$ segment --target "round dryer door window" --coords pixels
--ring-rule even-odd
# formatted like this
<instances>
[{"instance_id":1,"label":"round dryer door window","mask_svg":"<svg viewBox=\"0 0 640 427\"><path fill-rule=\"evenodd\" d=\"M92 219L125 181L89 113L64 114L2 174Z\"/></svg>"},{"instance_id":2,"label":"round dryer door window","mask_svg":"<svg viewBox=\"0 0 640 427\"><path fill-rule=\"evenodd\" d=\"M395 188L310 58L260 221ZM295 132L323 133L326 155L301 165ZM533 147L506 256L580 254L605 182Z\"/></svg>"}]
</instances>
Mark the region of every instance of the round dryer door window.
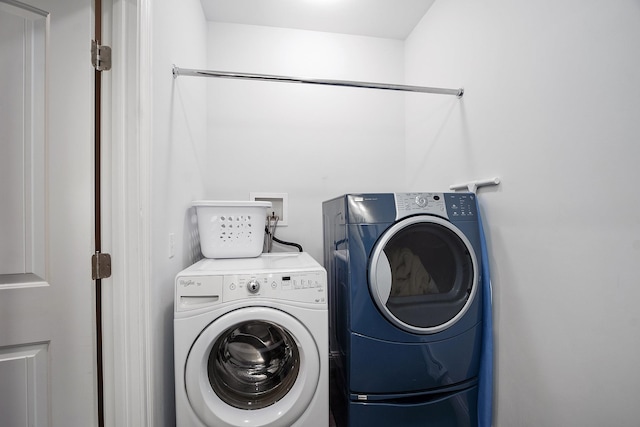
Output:
<instances>
[{"instance_id":1,"label":"round dryer door window","mask_svg":"<svg viewBox=\"0 0 640 427\"><path fill-rule=\"evenodd\" d=\"M265 307L250 307L233 311L217 319L206 328L194 343L187 359L185 381L189 402L204 424L228 426L277 426L293 424L306 409L313 397L319 380L320 364L318 349L313 338L302 324L291 316L279 310Z\"/></svg>"},{"instance_id":2,"label":"round dryer door window","mask_svg":"<svg viewBox=\"0 0 640 427\"><path fill-rule=\"evenodd\" d=\"M460 230L448 221L436 216L421 215L407 218L395 224L384 233L376 244L372 253L369 274L369 283L372 296L380 311L391 323L404 330L417 333L435 333L446 329L458 321L468 309L476 294L478 278L476 257L470 242Z\"/></svg>"}]
</instances>

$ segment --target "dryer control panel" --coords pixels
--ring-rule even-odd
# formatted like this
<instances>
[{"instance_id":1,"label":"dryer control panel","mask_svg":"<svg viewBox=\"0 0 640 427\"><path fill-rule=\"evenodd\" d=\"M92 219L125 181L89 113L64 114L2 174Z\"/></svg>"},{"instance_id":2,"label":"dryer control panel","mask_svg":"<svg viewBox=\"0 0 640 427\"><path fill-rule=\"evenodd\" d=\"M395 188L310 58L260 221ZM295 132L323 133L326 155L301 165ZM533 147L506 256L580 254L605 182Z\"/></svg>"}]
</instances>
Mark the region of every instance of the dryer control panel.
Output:
<instances>
[{"instance_id":1,"label":"dryer control panel","mask_svg":"<svg viewBox=\"0 0 640 427\"><path fill-rule=\"evenodd\" d=\"M192 276L178 277L176 281L176 311L185 311L220 304L226 302L259 298L307 303L327 307L327 285L326 272L322 269L314 271L277 272L242 274Z\"/></svg>"},{"instance_id":2,"label":"dryer control panel","mask_svg":"<svg viewBox=\"0 0 640 427\"><path fill-rule=\"evenodd\" d=\"M428 214L437 215L445 218L447 213L445 206L443 193L417 193L395 193L396 207L396 219L400 219L411 215L420 214Z\"/></svg>"},{"instance_id":3,"label":"dryer control panel","mask_svg":"<svg viewBox=\"0 0 640 427\"><path fill-rule=\"evenodd\" d=\"M400 219L411 215L420 214L429 214L451 219L471 219L478 215L474 193L430 193L416 192L414 193L395 193L396 207L396 219Z\"/></svg>"}]
</instances>

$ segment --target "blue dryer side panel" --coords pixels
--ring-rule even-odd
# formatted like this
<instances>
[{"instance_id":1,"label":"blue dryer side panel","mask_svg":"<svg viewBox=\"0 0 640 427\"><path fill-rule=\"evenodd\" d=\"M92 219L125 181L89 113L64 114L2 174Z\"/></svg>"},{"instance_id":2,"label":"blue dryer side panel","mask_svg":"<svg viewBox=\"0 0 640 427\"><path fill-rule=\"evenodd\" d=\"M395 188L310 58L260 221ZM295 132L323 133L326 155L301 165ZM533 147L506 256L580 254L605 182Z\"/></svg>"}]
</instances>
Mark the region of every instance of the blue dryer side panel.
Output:
<instances>
[{"instance_id":1,"label":"blue dryer side panel","mask_svg":"<svg viewBox=\"0 0 640 427\"><path fill-rule=\"evenodd\" d=\"M348 369L349 365L348 358L351 346L351 331L349 325L351 317L351 310L348 296L349 292L348 273L349 267L346 259L339 256L336 260L336 268L335 297L333 301L335 308L335 329L336 348L340 361L340 366L344 369Z\"/></svg>"},{"instance_id":2,"label":"blue dryer side panel","mask_svg":"<svg viewBox=\"0 0 640 427\"><path fill-rule=\"evenodd\" d=\"M347 308L343 299L337 300L338 282L346 283L346 267L347 254L345 212L345 197L342 196L323 202L323 236L324 266L327 272L329 308L330 348L330 354L334 356L339 352L337 338L338 329L345 329L338 325L338 314L343 318ZM337 307L340 302L340 308Z\"/></svg>"}]
</instances>

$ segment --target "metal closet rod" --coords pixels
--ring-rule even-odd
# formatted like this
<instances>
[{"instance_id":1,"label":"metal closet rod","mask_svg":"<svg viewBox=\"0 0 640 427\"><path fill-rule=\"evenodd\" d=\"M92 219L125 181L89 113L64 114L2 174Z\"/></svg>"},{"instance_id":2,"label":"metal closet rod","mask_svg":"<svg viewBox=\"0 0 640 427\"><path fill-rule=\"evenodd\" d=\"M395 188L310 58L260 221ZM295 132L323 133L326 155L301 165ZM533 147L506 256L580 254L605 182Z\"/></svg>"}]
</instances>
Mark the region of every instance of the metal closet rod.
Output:
<instances>
[{"instance_id":1,"label":"metal closet rod","mask_svg":"<svg viewBox=\"0 0 640 427\"><path fill-rule=\"evenodd\" d=\"M246 73L230 72L207 70L189 69L173 66L173 74L174 78L181 76L197 76L252 80L294 83L299 83L360 88L378 89L387 90L438 94L447 95L454 95L460 98L464 93L463 88L455 89L392 84L351 81L343 80L315 79L273 75Z\"/></svg>"}]
</instances>

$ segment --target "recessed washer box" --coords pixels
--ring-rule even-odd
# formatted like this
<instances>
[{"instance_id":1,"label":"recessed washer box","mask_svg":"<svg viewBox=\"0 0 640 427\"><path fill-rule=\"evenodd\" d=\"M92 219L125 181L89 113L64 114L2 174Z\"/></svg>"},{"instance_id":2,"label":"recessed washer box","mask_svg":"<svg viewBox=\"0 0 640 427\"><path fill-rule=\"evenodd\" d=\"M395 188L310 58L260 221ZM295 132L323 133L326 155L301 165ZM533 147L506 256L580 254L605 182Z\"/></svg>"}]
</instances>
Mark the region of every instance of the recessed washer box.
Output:
<instances>
[{"instance_id":1,"label":"recessed washer box","mask_svg":"<svg viewBox=\"0 0 640 427\"><path fill-rule=\"evenodd\" d=\"M288 226L288 193L278 193L256 192L250 192L250 200L254 201L271 202L273 207L266 213L269 215L274 214L279 217L277 226Z\"/></svg>"}]
</instances>

